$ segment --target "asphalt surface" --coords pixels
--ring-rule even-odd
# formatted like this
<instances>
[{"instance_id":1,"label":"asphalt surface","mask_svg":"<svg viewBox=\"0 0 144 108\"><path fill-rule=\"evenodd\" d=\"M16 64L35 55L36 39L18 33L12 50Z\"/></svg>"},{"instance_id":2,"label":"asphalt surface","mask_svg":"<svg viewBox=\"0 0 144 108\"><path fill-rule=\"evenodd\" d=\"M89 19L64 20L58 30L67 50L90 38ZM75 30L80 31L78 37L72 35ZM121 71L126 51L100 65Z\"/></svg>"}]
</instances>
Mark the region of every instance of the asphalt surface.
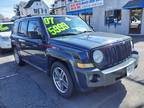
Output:
<instances>
[{"instance_id":1,"label":"asphalt surface","mask_svg":"<svg viewBox=\"0 0 144 108\"><path fill-rule=\"evenodd\" d=\"M82 93L76 92L74 96L73 97L69 99L65 99L58 95L55 91L53 87L52 83L50 79L45 73L41 72L34 68L28 65L26 65L22 67L17 66L14 61L14 59L11 53L1 54L0 55L0 108L144 108L144 56L144 38L137 37L139 38L134 38L135 46L135 47L139 52L140 56L140 60L139 65L134 74L133 74L129 77L124 79L119 83L109 86L105 87L97 88L93 91L88 92L86 93Z\"/></svg>"}]
</instances>

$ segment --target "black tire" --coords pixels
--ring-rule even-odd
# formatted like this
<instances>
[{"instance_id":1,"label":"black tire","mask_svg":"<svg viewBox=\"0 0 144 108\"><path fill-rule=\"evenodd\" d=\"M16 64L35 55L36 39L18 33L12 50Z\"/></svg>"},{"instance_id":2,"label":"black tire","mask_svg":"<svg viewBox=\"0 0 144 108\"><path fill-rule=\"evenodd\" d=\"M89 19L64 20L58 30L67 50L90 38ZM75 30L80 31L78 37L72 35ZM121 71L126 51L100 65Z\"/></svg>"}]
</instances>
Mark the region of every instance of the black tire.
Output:
<instances>
[{"instance_id":1,"label":"black tire","mask_svg":"<svg viewBox=\"0 0 144 108\"><path fill-rule=\"evenodd\" d=\"M15 48L14 48L13 52L14 50L14 56L16 64L20 66L22 66L26 63L21 59L21 57L18 50Z\"/></svg>"},{"instance_id":2,"label":"black tire","mask_svg":"<svg viewBox=\"0 0 144 108\"><path fill-rule=\"evenodd\" d=\"M67 68L63 63L59 62L56 62L52 64L51 71L51 78L53 82L55 88L58 93L65 98L67 98L71 97L73 93L74 87L71 76ZM66 92L61 92L58 88L58 86L57 86L55 81L54 80L55 73L54 70L57 69L58 68L62 69L65 74L65 77L62 79L66 80L66 78L68 83L66 84L68 85L66 90L64 91ZM67 83L64 84L63 82L63 85L61 81L61 86L62 84L64 89L64 85ZM66 82L65 80L64 82Z\"/></svg>"}]
</instances>

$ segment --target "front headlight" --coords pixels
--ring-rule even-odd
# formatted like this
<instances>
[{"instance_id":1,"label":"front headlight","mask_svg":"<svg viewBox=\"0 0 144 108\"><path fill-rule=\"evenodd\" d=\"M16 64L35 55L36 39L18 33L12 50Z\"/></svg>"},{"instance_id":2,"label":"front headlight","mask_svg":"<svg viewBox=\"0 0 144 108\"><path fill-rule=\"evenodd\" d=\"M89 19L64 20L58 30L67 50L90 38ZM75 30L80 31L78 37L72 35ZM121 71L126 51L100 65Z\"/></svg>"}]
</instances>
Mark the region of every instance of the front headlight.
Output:
<instances>
[{"instance_id":1,"label":"front headlight","mask_svg":"<svg viewBox=\"0 0 144 108\"><path fill-rule=\"evenodd\" d=\"M131 44L132 50L134 47L133 40L132 42L131 40Z\"/></svg>"},{"instance_id":2,"label":"front headlight","mask_svg":"<svg viewBox=\"0 0 144 108\"><path fill-rule=\"evenodd\" d=\"M93 52L93 56L94 62L99 64L100 63L103 61L104 56L102 51L98 50L97 50Z\"/></svg>"}]
</instances>

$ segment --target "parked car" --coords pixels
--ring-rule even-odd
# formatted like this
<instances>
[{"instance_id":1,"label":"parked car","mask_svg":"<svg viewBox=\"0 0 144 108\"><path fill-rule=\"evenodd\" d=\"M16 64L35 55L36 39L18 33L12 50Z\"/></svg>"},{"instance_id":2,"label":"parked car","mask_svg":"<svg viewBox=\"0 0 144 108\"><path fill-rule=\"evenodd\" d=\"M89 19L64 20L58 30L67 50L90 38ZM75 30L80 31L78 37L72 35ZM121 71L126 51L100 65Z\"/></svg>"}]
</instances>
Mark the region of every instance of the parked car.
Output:
<instances>
[{"instance_id":1,"label":"parked car","mask_svg":"<svg viewBox=\"0 0 144 108\"><path fill-rule=\"evenodd\" d=\"M11 43L10 37L11 35L11 31L13 26L13 22L6 22L4 23L0 23L0 49L2 50L7 49L11 49L12 48Z\"/></svg>"},{"instance_id":2,"label":"parked car","mask_svg":"<svg viewBox=\"0 0 144 108\"><path fill-rule=\"evenodd\" d=\"M141 24L141 20L136 17L132 17L131 19L131 23L130 28L135 29L140 28Z\"/></svg>"},{"instance_id":3,"label":"parked car","mask_svg":"<svg viewBox=\"0 0 144 108\"><path fill-rule=\"evenodd\" d=\"M22 65L25 63L29 64L44 72L48 73L50 75L56 90L59 94L65 97L70 97L75 89L83 92L93 88L98 87L110 85L120 81L123 78L131 74L138 65L138 52L134 50L131 37L127 36L109 33L95 32L82 20L78 17L74 16L69 16L39 16L22 18L15 21L13 31L11 37L15 60L18 65Z\"/></svg>"}]
</instances>

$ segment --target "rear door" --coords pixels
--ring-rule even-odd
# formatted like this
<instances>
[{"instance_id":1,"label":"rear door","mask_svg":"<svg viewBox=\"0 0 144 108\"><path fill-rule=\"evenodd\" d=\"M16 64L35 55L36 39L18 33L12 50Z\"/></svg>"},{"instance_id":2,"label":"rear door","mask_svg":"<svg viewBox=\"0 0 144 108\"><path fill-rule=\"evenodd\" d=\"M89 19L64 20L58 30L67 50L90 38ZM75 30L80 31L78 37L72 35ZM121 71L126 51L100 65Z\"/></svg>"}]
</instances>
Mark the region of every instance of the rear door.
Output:
<instances>
[{"instance_id":1,"label":"rear door","mask_svg":"<svg viewBox=\"0 0 144 108\"><path fill-rule=\"evenodd\" d=\"M18 40L17 43L18 41L17 46L18 50L19 48L20 55L21 55L23 59L28 60L29 60L29 59L31 55L29 54L28 53L29 48L28 43L29 37L27 35L27 29L28 21L26 20L22 20L24 21L20 21L18 29L18 32L16 38Z\"/></svg>"}]
</instances>

